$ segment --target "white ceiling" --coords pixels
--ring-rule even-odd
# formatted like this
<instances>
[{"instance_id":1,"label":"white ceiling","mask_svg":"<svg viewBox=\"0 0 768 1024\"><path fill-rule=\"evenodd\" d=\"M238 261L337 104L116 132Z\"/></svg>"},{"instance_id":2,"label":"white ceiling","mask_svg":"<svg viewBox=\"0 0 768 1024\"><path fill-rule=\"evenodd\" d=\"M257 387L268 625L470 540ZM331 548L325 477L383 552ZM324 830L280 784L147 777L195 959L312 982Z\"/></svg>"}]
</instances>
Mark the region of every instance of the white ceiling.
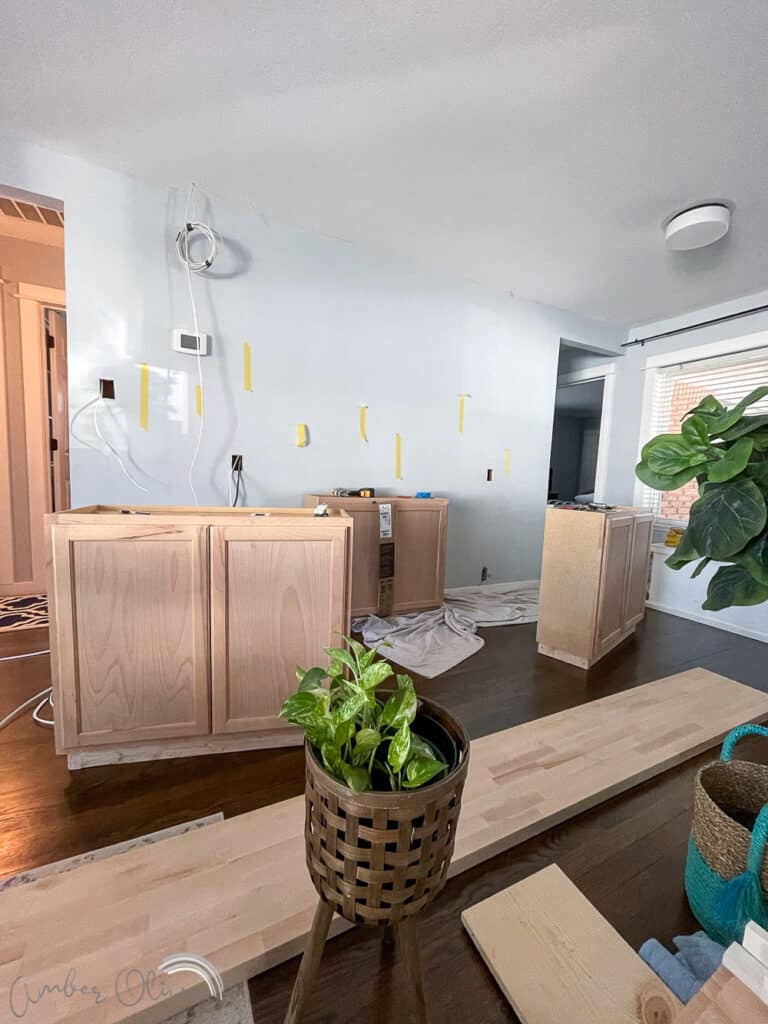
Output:
<instances>
[{"instance_id":1,"label":"white ceiling","mask_svg":"<svg viewBox=\"0 0 768 1024\"><path fill-rule=\"evenodd\" d=\"M757 0L332 0L237 0L137 3L133 0L7 0L0 13L0 119L36 140L163 183L186 184L192 177L214 193L252 202L267 216L367 244L499 289L610 320L637 322L670 315L764 288L768 251L768 135L765 118L768 83L768 2ZM731 235L700 253L665 253L661 221L695 201L730 199L736 204Z\"/></svg>"}]
</instances>

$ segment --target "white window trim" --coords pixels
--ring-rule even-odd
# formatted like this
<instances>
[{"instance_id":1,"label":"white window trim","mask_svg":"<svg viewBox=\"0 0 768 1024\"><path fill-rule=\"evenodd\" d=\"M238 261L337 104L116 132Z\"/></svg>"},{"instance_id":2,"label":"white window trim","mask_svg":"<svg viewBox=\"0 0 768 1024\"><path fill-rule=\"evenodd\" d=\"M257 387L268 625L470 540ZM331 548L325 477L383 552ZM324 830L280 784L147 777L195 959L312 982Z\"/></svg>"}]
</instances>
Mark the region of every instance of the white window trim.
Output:
<instances>
[{"instance_id":1,"label":"white window trim","mask_svg":"<svg viewBox=\"0 0 768 1024\"><path fill-rule=\"evenodd\" d=\"M768 346L768 331L760 331L748 335L725 339L646 357L644 370L645 378L639 440L637 456L639 462L642 449L649 439L653 408L653 398L655 391L658 370L678 364L744 352ZM643 503L643 484L635 477L633 500L635 507ZM678 525L679 521L657 517L656 522L663 524Z\"/></svg>"},{"instance_id":2,"label":"white window trim","mask_svg":"<svg viewBox=\"0 0 768 1024\"><path fill-rule=\"evenodd\" d=\"M559 375L557 381L558 387L598 380L603 380L604 385L595 479L594 501L600 503L605 501L607 482L608 457L613 415L616 367L615 362L606 362L584 369L572 371Z\"/></svg>"}]
</instances>

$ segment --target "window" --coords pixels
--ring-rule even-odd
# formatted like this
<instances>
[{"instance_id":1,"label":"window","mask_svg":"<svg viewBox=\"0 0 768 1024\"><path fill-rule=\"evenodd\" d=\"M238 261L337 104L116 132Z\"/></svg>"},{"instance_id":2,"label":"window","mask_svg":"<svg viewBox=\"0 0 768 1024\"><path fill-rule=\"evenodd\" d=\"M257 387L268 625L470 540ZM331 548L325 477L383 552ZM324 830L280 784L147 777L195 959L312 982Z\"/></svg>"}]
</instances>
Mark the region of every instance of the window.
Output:
<instances>
[{"instance_id":1,"label":"window","mask_svg":"<svg viewBox=\"0 0 768 1024\"><path fill-rule=\"evenodd\" d=\"M708 394L712 394L726 406L731 407L758 386L768 383L768 347L754 350L661 367L648 371L655 375L649 424L645 441L661 433L679 433L684 415L694 407ZM690 506L698 498L698 487L695 479L678 490L660 493L644 486L640 488L641 504L651 508L658 518L687 523ZM768 398L749 408L748 414L768 413Z\"/></svg>"}]
</instances>

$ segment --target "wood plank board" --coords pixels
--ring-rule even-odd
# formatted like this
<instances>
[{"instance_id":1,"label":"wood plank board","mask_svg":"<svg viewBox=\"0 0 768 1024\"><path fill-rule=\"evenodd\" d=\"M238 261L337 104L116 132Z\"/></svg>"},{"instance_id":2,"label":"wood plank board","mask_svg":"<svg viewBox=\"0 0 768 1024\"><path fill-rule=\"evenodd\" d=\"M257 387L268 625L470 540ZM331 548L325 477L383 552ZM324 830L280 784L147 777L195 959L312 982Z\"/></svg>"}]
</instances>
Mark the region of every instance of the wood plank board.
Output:
<instances>
[{"instance_id":1,"label":"wood plank board","mask_svg":"<svg viewBox=\"0 0 768 1024\"><path fill-rule=\"evenodd\" d=\"M187 951L208 957L222 973L227 986L251 977L301 951L317 898L306 871L303 840L304 800L299 796L147 848L131 851L107 864L89 864L61 876L0 894L0 1013L7 1011L9 988L20 975L32 990L62 982L68 968L75 968L80 984L98 987L104 998L95 1006L84 996L68 998L50 992L35 1007L35 1024L108 1024L129 1019L133 1024L153 1024L204 997L206 990L189 973L172 976L172 997L153 998L148 992L129 1007L115 995L115 983L126 966L153 972L164 955ZM701 669L695 669L474 741L452 874L456 874L716 744L734 724L768 719L768 695ZM334 935L348 926L337 918L332 925Z\"/></svg>"},{"instance_id":2,"label":"wood plank board","mask_svg":"<svg viewBox=\"0 0 768 1024\"><path fill-rule=\"evenodd\" d=\"M671 1024L683 1005L556 865L551 866L475 905L462 914L463 923L504 994L525 1024Z\"/></svg>"},{"instance_id":3,"label":"wood plank board","mask_svg":"<svg viewBox=\"0 0 768 1024\"><path fill-rule=\"evenodd\" d=\"M461 920L502 991L524 1024L676 1024L768 1024L768 1007L722 966L685 1007L556 865L551 866L465 910Z\"/></svg>"}]
</instances>

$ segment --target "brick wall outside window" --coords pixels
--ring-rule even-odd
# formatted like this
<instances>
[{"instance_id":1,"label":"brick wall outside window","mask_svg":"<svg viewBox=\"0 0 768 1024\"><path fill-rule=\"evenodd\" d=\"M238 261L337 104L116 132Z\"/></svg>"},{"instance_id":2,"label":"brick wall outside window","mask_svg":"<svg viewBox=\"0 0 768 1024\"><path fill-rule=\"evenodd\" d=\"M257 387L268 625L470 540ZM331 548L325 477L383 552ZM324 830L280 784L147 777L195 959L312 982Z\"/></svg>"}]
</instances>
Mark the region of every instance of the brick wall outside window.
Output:
<instances>
[{"instance_id":1,"label":"brick wall outside window","mask_svg":"<svg viewBox=\"0 0 768 1024\"><path fill-rule=\"evenodd\" d=\"M683 382L676 382L673 389L669 420L666 430L669 433L680 433L683 418L688 411L694 407L710 392L706 389ZM691 504L699 497L697 481L694 479L676 491L662 493L659 514L660 518L677 519L687 521Z\"/></svg>"}]
</instances>

